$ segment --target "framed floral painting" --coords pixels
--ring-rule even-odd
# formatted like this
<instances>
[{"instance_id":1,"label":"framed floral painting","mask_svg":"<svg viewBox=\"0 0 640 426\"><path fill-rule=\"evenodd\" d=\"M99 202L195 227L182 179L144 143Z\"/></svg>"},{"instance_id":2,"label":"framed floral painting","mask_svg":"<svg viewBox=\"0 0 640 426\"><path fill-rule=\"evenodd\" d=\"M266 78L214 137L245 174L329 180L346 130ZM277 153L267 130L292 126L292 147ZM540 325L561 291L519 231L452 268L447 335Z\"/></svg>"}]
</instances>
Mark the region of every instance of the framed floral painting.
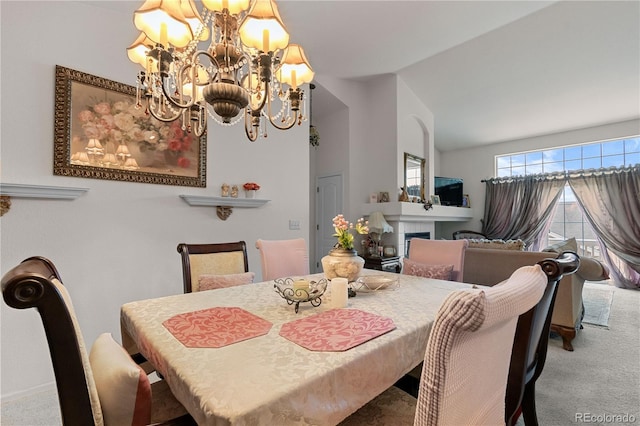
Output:
<instances>
[{"instance_id":1,"label":"framed floral painting","mask_svg":"<svg viewBox=\"0 0 640 426\"><path fill-rule=\"evenodd\" d=\"M54 175L59 175L135 182L202 187L206 187L206 132L199 137L185 129L180 119L167 123L159 121L147 114L143 98L137 106L135 87L60 66L56 66L55 93Z\"/></svg>"}]
</instances>

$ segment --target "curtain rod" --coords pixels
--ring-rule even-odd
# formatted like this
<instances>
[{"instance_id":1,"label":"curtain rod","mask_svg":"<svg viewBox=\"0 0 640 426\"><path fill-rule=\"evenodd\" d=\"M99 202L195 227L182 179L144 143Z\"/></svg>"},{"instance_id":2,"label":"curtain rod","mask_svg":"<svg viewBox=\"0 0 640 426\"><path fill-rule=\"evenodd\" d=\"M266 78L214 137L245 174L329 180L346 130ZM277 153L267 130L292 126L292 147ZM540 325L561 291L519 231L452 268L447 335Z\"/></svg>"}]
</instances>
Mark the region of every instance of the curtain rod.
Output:
<instances>
[{"instance_id":1,"label":"curtain rod","mask_svg":"<svg viewBox=\"0 0 640 426\"><path fill-rule=\"evenodd\" d=\"M635 171L636 172L640 172L640 164L636 164L632 166L627 166L619 168L614 166L608 168L590 169L579 170L548 173L529 175L508 176L485 179L481 179L481 183L516 180L522 180L526 178L531 179L568 179L580 177L588 177L596 175L616 173L622 173Z\"/></svg>"}]
</instances>

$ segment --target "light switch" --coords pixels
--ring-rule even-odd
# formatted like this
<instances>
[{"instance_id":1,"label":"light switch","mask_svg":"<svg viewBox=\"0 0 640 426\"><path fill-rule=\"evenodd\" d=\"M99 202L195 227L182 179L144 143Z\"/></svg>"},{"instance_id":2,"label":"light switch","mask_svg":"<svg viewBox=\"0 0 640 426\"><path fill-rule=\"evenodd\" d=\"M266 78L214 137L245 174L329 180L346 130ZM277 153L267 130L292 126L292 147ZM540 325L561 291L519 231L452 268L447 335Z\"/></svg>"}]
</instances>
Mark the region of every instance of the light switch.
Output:
<instances>
[{"instance_id":1,"label":"light switch","mask_svg":"<svg viewBox=\"0 0 640 426\"><path fill-rule=\"evenodd\" d=\"M289 229L292 230L300 230L300 221L298 220L289 220Z\"/></svg>"}]
</instances>

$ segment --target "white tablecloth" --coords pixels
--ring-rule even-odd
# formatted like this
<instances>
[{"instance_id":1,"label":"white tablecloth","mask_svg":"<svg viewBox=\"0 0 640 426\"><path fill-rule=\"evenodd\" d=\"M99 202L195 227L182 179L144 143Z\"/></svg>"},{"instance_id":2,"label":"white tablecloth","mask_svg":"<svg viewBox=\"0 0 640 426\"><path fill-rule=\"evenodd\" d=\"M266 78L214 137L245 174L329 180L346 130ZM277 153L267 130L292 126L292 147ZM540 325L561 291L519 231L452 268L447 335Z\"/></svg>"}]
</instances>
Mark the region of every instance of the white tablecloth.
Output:
<instances>
[{"instance_id":1,"label":"white tablecloth","mask_svg":"<svg viewBox=\"0 0 640 426\"><path fill-rule=\"evenodd\" d=\"M401 279L399 289L357 294L357 298L349 298L348 307L392 318L397 329L343 352L316 352L305 349L278 335L282 324L330 309L327 302L315 308L308 303L301 304L299 314L275 292L272 281L241 286L133 302L123 305L121 313L123 342L130 338L162 374L174 393L200 425L282 425L299 424L332 425L338 423L391 385L423 360L428 335L436 312L445 297L454 289L469 288L467 284L432 280L403 275L392 275ZM210 308L217 306L238 306L274 324L268 334L220 348L186 348L161 323L177 314Z\"/></svg>"}]
</instances>

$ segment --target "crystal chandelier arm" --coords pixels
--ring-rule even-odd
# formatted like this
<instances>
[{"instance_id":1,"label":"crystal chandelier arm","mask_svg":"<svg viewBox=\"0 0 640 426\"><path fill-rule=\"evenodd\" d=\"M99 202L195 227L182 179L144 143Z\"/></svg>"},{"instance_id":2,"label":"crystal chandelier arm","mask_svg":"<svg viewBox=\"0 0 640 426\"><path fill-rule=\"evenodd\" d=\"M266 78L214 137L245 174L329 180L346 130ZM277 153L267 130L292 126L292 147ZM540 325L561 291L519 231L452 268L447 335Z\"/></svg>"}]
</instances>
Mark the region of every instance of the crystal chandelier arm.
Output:
<instances>
[{"instance_id":1,"label":"crystal chandelier arm","mask_svg":"<svg viewBox=\"0 0 640 426\"><path fill-rule=\"evenodd\" d=\"M274 121L272 116L271 115L271 110L270 103L269 101L268 111L269 109L268 114L269 122L275 127L280 130L287 130L292 128L298 120L299 118L299 111L297 110L296 109L295 114L293 118L289 123L282 126L278 125L276 121Z\"/></svg>"},{"instance_id":2,"label":"crystal chandelier arm","mask_svg":"<svg viewBox=\"0 0 640 426\"><path fill-rule=\"evenodd\" d=\"M170 122L174 121L179 118L183 111L177 111L174 116L166 117L162 114L156 113L156 108L153 103L153 96L150 92L145 95L147 103L147 109L152 116L156 119L162 122ZM163 99L165 98L160 98Z\"/></svg>"},{"instance_id":3,"label":"crystal chandelier arm","mask_svg":"<svg viewBox=\"0 0 640 426\"><path fill-rule=\"evenodd\" d=\"M265 86L264 91L264 95L260 101L259 105L254 107L253 103L251 101L251 95L253 88L253 79L249 74L248 81L248 90L250 99L249 106L252 113L260 112L263 109L268 98L270 103L271 95L270 96L271 85L271 76L272 56L267 53L261 53L259 57L254 62L255 68L259 70L259 74L256 80L260 79ZM258 86L261 83L257 82Z\"/></svg>"},{"instance_id":4,"label":"crystal chandelier arm","mask_svg":"<svg viewBox=\"0 0 640 426\"><path fill-rule=\"evenodd\" d=\"M281 126L276 123L273 118L271 108L271 99L269 99L267 107L268 113L267 115L270 122L273 126L280 130L287 130L292 128L301 118L299 110L299 103L303 96L303 92L298 88L294 90L290 88L289 90L289 94L291 105L291 110L295 112L292 121L287 120L287 124Z\"/></svg>"},{"instance_id":5,"label":"crystal chandelier arm","mask_svg":"<svg viewBox=\"0 0 640 426\"><path fill-rule=\"evenodd\" d=\"M215 65L217 69L219 65L216 59L206 51L201 50L195 52L192 56L190 63L183 65L176 75L178 79L176 83L178 87L178 93L181 97L177 100L167 92L167 88L165 82L165 76L162 77L162 90L164 95L173 106L184 109L189 108L198 102L197 95L197 85L192 83L196 80L197 72L197 58L201 55L205 56L211 60ZM183 77L185 70L190 71L191 89L190 100L185 103L181 103L184 95L183 90Z\"/></svg>"},{"instance_id":6,"label":"crystal chandelier arm","mask_svg":"<svg viewBox=\"0 0 640 426\"><path fill-rule=\"evenodd\" d=\"M202 136L206 130L207 124L206 107L201 105L197 104L197 110L194 110L195 106L190 109L189 116L193 124L191 127L195 135L198 137Z\"/></svg>"},{"instance_id":7,"label":"crystal chandelier arm","mask_svg":"<svg viewBox=\"0 0 640 426\"><path fill-rule=\"evenodd\" d=\"M245 108L245 121L244 119L245 127L245 132L247 137L251 142L255 142L257 140L259 133L260 120L260 116L261 112L259 110L255 112L251 111L250 108Z\"/></svg>"}]
</instances>

